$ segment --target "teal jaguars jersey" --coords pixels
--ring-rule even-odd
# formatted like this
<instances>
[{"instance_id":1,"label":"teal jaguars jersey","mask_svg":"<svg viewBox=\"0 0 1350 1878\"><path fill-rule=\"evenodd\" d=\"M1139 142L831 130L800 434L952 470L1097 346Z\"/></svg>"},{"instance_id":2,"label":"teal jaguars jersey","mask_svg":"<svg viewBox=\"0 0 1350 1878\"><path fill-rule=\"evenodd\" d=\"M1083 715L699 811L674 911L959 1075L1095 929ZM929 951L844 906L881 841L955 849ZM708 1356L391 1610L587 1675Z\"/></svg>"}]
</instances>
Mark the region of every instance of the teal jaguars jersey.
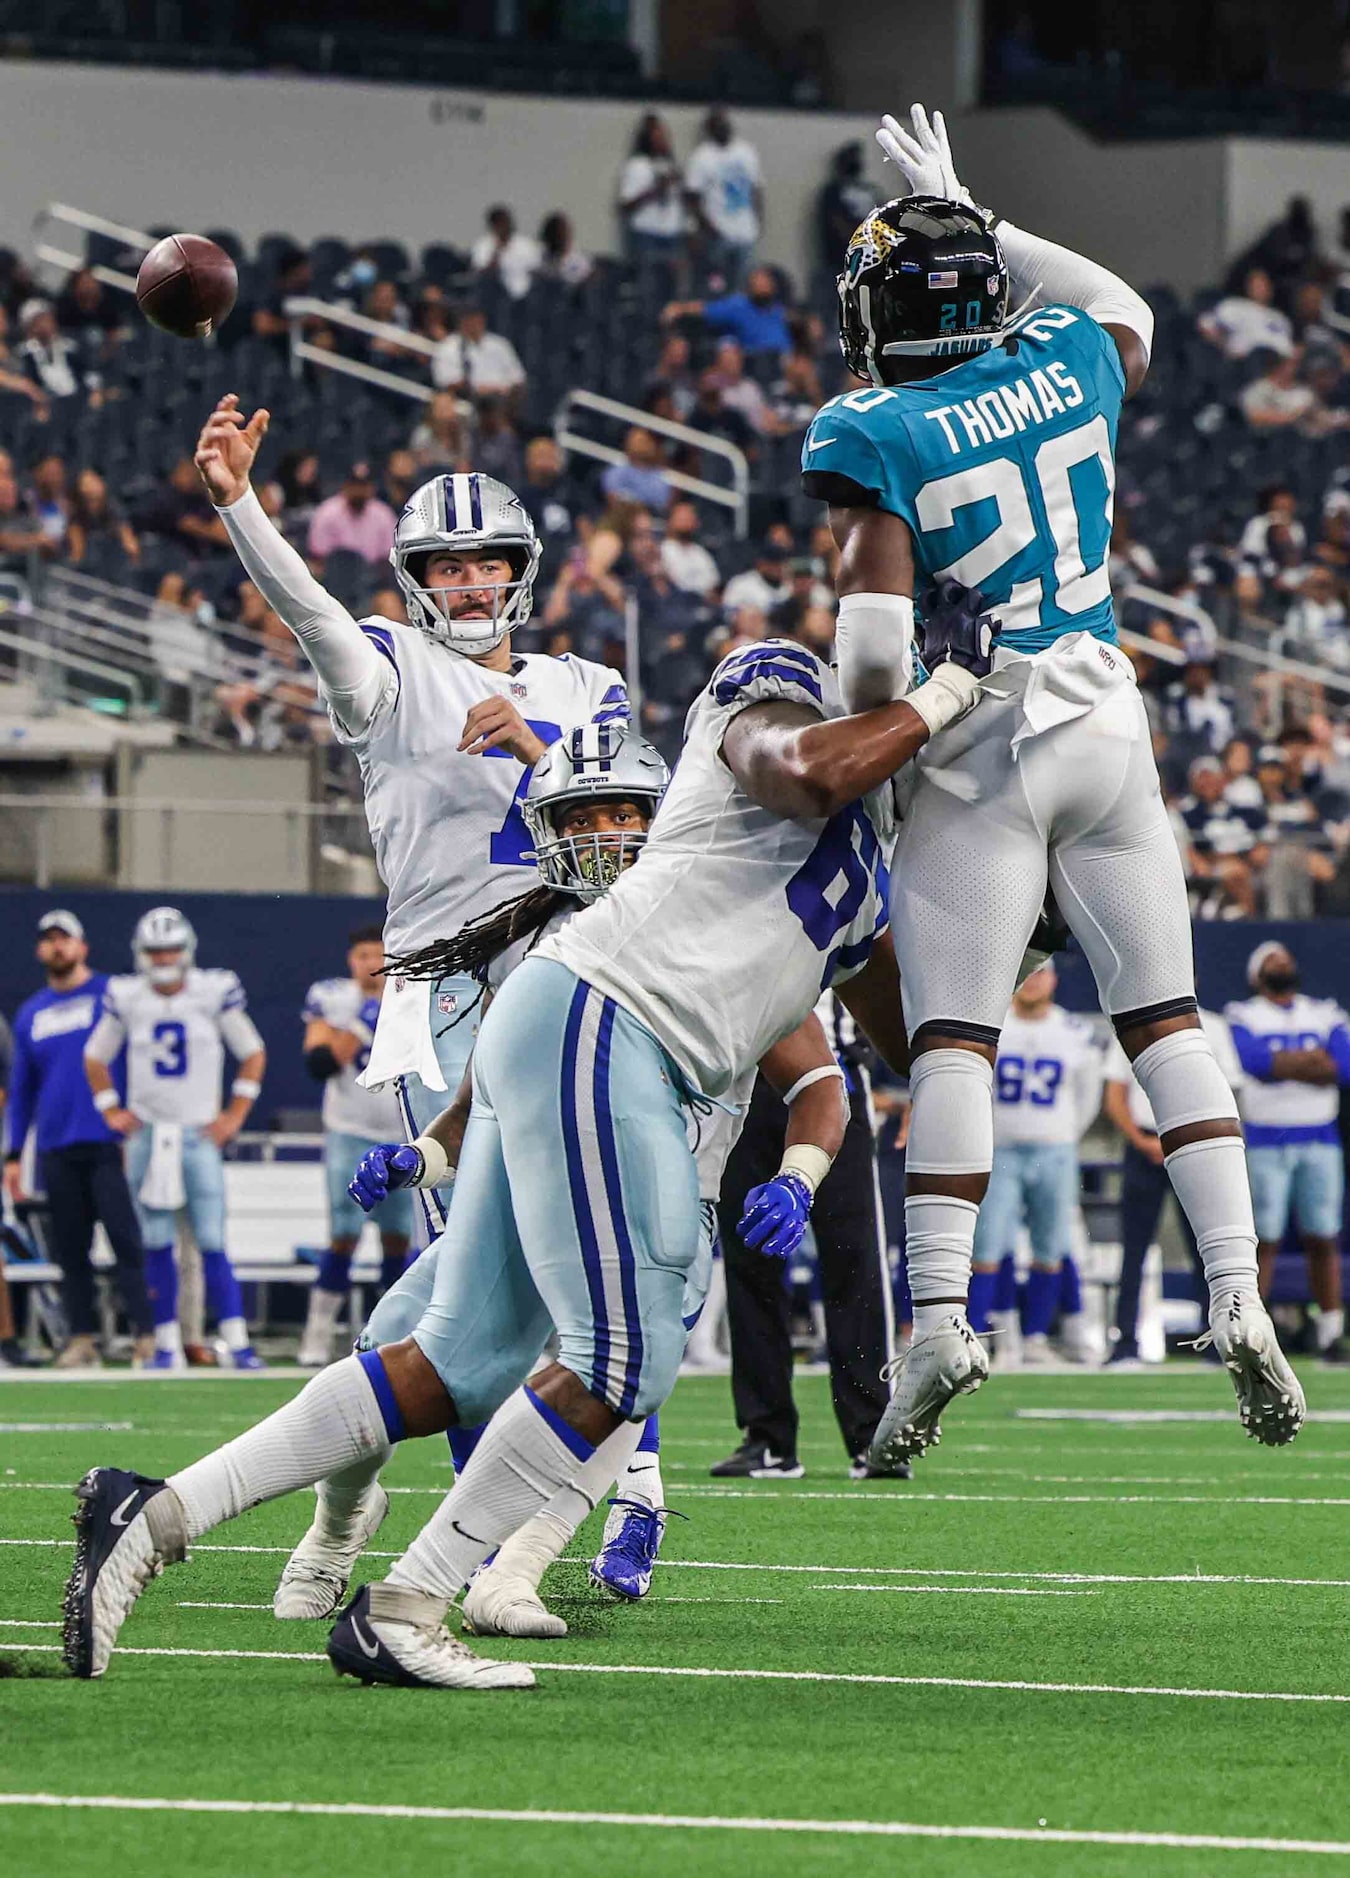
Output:
<instances>
[{"instance_id":1,"label":"teal jaguars jersey","mask_svg":"<svg viewBox=\"0 0 1350 1878\"><path fill-rule=\"evenodd\" d=\"M1107 642L1117 639L1107 561L1113 510L1115 440L1126 383L1118 351L1109 334L1082 310L1051 305L1020 321L1005 343L929 379L891 388L865 388L832 399L816 414L803 443L803 485L807 494L837 503L875 505L902 518L912 534L918 595L931 579L950 578L981 591L1004 624L1003 645L1017 652L1039 652L1067 633L1085 629Z\"/></svg>"}]
</instances>

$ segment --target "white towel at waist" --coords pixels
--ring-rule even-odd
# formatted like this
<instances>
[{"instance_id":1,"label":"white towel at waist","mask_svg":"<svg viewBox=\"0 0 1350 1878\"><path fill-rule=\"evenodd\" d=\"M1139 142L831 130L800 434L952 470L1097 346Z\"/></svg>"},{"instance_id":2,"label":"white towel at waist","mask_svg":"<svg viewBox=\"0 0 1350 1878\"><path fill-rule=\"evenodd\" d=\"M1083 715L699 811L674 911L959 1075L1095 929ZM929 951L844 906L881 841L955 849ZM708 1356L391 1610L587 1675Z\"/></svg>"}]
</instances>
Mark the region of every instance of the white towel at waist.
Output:
<instances>
[{"instance_id":1,"label":"white towel at waist","mask_svg":"<svg viewBox=\"0 0 1350 1878\"><path fill-rule=\"evenodd\" d=\"M400 1075L417 1074L427 1088L443 1090L447 1087L438 1063L430 1018L432 986L427 980L410 980L395 976L387 979L381 1002L375 1037L366 1067L358 1079L361 1086L376 1090Z\"/></svg>"},{"instance_id":2,"label":"white towel at waist","mask_svg":"<svg viewBox=\"0 0 1350 1878\"><path fill-rule=\"evenodd\" d=\"M995 656L995 670L984 686L991 695L1014 696L1020 692L1020 708L1011 746L1015 755L1023 741L1109 705L1115 699L1127 700L1137 683L1131 663L1119 648L1108 645L1084 630L1064 637L1042 652L1030 655L998 651ZM1129 708L1108 712L1101 729L1131 739L1140 733L1140 719L1137 711Z\"/></svg>"},{"instance_id":3,"label":"white towel at waist","mask_svg":"<svg viewBox=\"0 0 1350 1878\"><path fill-rule=\"evenodd\" d=\"M149 1159L139 1189L139 1198L147 1208L158 1211L177 1211L185 1204L186 1196L183 1175L183 1125L178 1123L158 1121L150 1124L151 1141Z\"/></svg>"}]
</instances>

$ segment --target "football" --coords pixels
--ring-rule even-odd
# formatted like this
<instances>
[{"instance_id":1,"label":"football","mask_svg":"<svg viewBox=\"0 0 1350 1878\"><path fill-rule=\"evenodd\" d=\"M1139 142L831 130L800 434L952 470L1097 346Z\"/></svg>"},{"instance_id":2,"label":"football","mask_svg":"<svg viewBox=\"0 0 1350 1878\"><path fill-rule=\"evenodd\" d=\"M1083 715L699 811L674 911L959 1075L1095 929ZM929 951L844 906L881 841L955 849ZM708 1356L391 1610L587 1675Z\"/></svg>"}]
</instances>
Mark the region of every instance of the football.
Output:
<instances>
[{"instance_id":1,"label":"football","mask_svg":"<svg viewBox=\"0 0 1350 1878\"><path fill-rule=\"evenodd\" d=\"M136 300L147 319L161 330L182 338L205 338L218 329L234 307L238 289L237 268L228 253L216 243L194 234L176 234L160 240L145 256L137 273Z\"/></svg>"}]
</instances>

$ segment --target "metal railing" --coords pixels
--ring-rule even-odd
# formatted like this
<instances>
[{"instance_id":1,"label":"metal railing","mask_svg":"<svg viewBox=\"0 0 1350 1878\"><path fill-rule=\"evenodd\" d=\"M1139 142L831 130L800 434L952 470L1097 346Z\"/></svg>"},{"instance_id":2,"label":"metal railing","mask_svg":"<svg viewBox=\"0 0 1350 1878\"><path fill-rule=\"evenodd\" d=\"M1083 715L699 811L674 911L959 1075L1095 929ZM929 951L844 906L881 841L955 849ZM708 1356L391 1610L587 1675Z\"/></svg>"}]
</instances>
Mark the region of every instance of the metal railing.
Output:
<instances>
[{"instance_id":1,"label":"metal railing","mask_svg":"<svg viewBox=\"0 0 1350 1878\"><path fill-rule=\"evenodd\" d=\"M559 447L612 465L627 461L622 450L599 442L572 428L568 421L574 411L586 411L675 440L727 460L732 480L730 489L669 468L661 473L672 488L732 510L737 539L746 538L749 522L749 463L743 451L722 438L583 389L574 389L565 395L554 414L553 429Z\"/></svg>"},{"instance_id":2,"label":"metal railing","mask_svg":"<svg viewBox=\"0 0 1350 1878\"><path fill-rule=\"evenodd\" d=\"M145 253L154 245L154 238L145 231L134 229L62 203L50 203L40 212L33 223L34 255L38 262L67 271L87 266L87 253L57 247L49 237L49 224L56 223L85 235L99 235ZM136 278L106 264L95 264L90 270L101 283L120 291L135 293Z\"/></svg>"},{"instance_id":3,"label":"metal railing","mask_svg":"<svg viewBox=\"0 0 1350 1878\"><path fill-rule=\"evenodd\" d=\"M354 378L424 404L435 395L435 388L424 379L414 379L314 344L303 336L307 319L318 319L368 337L378 338L430 360L440 344L393 323L372 319L347 307L308 296L292 296L283 301L283 313L289 322L291 370L298 377L305 362Z\"/></svg>"}]
</instances>

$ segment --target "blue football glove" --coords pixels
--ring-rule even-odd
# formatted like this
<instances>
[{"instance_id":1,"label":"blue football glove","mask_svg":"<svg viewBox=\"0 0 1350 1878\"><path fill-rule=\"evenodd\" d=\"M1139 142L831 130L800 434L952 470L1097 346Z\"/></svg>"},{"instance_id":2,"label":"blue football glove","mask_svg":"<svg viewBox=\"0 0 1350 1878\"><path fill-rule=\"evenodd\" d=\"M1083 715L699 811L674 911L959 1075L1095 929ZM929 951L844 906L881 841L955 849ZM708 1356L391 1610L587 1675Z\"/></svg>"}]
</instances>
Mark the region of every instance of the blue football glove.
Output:
<instances>
[{"instance_id":1,"label":"blue football glove","mask_svg":"<svg viewBox=\"0 0 1350 1878\"><path fill-rule=\"evenodd\" d=\"M364 1211L369 1212L386 1198L391 1191L413 1185L421 1176L424 1164L421 1151L410 1145L385 1143L373 1146L361 1157L347 1190L349 1195Z\"/></svg>"},{"instance_id":2,"label":"blue football glove","mask_svg":"<svg viewBox=\"0 0 1350 1878\"><path fill-rule=\"evenodd\" d=\"M925 668L931 672L947 658L979 678L987 675L992 668L992 654L1002 633L1002 623L987 611L987 602L979 589L969 589L949 578L931 586L920 602L920 620L917 630L917 650Z\"/></svg>"},{"instance_id":3,"label":"blue football glove","mask_svg":"<svg viewBox=\"0 0 1350 1878\"><path fill-rule=\"evenodd\" d=\"M813 1193L802 1175L790 1172L778 1176L750 1190L737 1228L743 1243L750 1249L758 1250L766 1256L786 1260L796 1251L805 1236Z\"/></svg>"}]
</instances>

